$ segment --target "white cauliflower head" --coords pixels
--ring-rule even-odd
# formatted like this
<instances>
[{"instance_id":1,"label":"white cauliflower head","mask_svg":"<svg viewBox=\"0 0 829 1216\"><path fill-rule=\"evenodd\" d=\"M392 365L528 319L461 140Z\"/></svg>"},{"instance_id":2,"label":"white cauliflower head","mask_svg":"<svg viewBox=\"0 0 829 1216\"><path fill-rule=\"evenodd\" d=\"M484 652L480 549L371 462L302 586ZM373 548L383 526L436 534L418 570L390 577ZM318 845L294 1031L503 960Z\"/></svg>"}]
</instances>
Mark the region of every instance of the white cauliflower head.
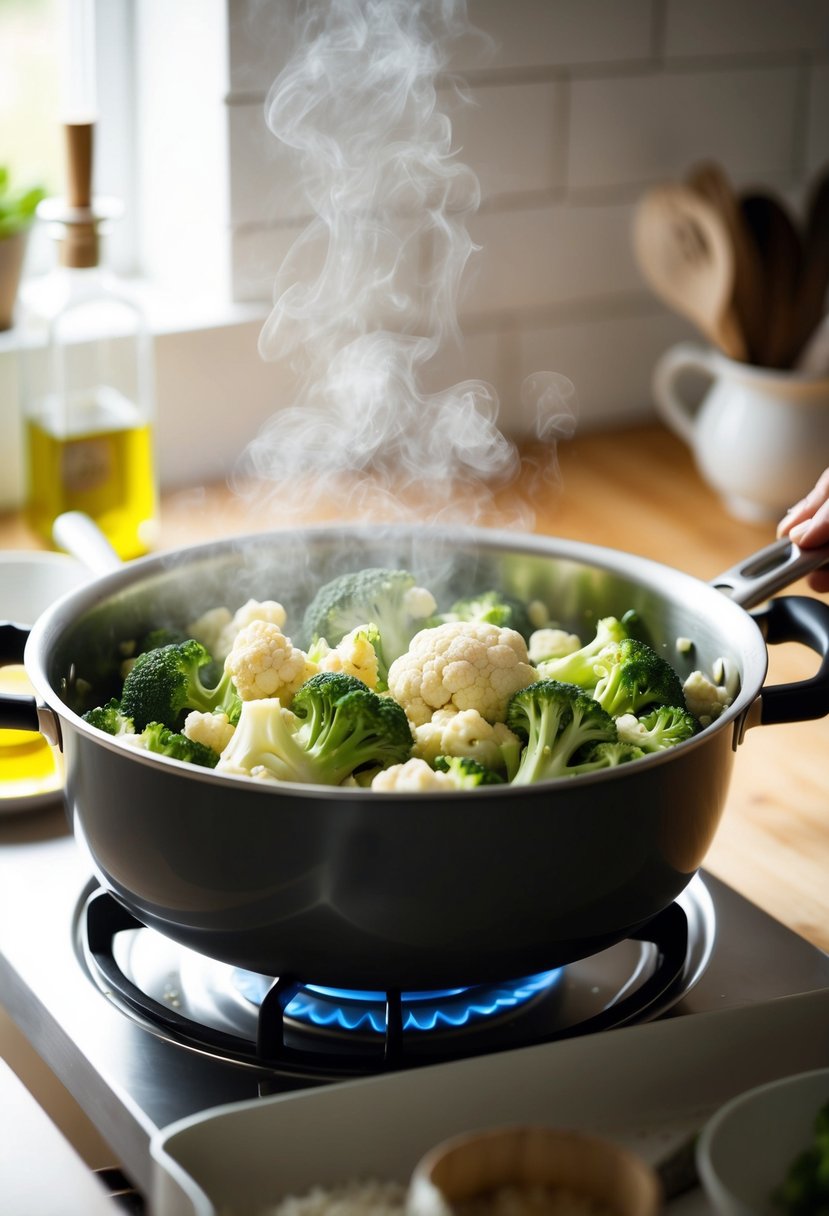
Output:
<instances>
[{"instance_id":1,"label":"white cauliflower head","mask_svg":"<svg viewBox=\"0 0 829 1216\"><path fill-rule=\"evenodd\" d=\"M379 662L377 652L366 627L358 627L345 635L334 649L330 648L324 638L320 639L313 648L313 653L320 671L343 673L359 679L373 691L377 688L379 676Z\"/></svg>"},{"instance_id":2,"label":"white cauliflower head","mask_svg":"<svg viewBox=\"0 0 829 1216\"><path fill-rule=\"evenodd\" d=\"M276 623L260 619L254 619L240 630L224 663L224 669L231 677L242 701L277 697L285 704L289 703L297 689L316 672L317 668L302 650L296 648Z\"/></svg>"},{"instance_id":3,"label":"white cauliflower head","mask_svg":"<svg viewBox=\"0 0 829 1216\"><path fill-rule=\"evenodd\" d=\"M230 652L239 633L253 621L266 621L283 630L288 615L281 603L273 600L258 601L254 599L248 599L234 614L232 618L224 627L219 634L213 654L218 661L225 659Z\"/></svg>"},{"instance_id":4,"label":"white cauliflower head","mask_svg":"<svg viewBox=\"0 0 829 1216\"><path fill-rule=\"evenodd\" d=\"M222 662L229 653L239 632L254 620L268 621L283 629L287 618L286 610L279 602L272 600L259 601L250 598L233 614L225 607L217 607L209 610L188 626L190 635L200 641L217 661Z\"/></svg>"},{"instance_id":5,"label":"white cauliflower head","mask_svg":"<svg viewBox=\"0 0 829 1216\"><path fill-rule=\"evenodd\" d=\"M526 644L522 636L514 630L482 622L448 622L433 628L422 630L414 636L407 652L394 661L389 670L388 681L390 693L403 707L416 728L430 720L435 710L445 708L460 710L476 709L487 722L504 722L508 702L513 693L538 680L538 672L530 665Z\"/></svg>"},{"instance_id":6,"label":"white cauliflower head","mask_svg":"<svg viewBox=\"0 0 829 1216\"><path fill-rule=\"evenodd\" d=\"M433 770L425 760L418 758L411 758L404 763L393 765L379 772L374 776L370 788L375 791L388 792L402 792L445 791L459 788L452 774Z\"/></svg>"},{"instance_id":7,"label":"white cauliflower head","mask_svg":"<svg viewBox=\"0 0 829 1216\"><path fill-rule=\"evenodd\" d=\"M186 717L182 731L184 735L193 741L204 745L219 753L223 751L232 738L235 728L229 719L227 714L223 712L206 712L193 710Z\"/></svg>"},{"instance_id":8,"label":"white cauliflower head","mask_svg":"<svg viewBox=\"0 0 829 1216\"><path fill-rule=\"evenodd\" d=\"M530 661L534 664L553 658L564 657L580 649L582 645L581 639L577 635L558 628L546 627L534 631L530 637L528 647Z\"/></svg>"},{"instance_id":9,"label":"white cauliflower head","mask_svg":"<svg viewBox=\"0 0 829 1216\"><path fill-rule=\"evenodd\" d=\"M718 718L733 700L732 690L724 684L717 684L708 675L698 670L691 673L682 684L687 708L699 721L703 726L709 725Z\"/></svg>"},{"instance_id":10,"label":"white cauliflower head","mask_svg":"<svg viewBox=\"0 0 829 1216\"><path fill-rule=\"evenodd\" d=\"M488 723L477 709L457 710L447 708L435 710L430 720L414 729L414 755L431 763L440 755L471 757L495 772L503 772L506 766L505 749L520 752L521 742L504 722Z\"/></svg>"}]
</instances>

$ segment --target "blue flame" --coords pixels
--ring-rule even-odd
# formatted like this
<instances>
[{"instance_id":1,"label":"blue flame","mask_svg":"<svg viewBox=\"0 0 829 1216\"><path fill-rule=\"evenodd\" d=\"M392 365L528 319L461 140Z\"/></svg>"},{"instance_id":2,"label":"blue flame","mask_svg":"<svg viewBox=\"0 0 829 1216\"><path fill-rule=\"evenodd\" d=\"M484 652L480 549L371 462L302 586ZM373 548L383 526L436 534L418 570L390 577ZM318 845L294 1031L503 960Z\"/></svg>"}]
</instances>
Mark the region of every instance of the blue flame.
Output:
<instances>
[{"instance_id":1,"label":"blue flame","mask_svg":"<svg viewBox=\"0 0 829 1216\"><path fill-rule=\"evenodd\" d=\"M463 988L402 993L403 1030L428 1031L465 1026L517 1008L551 987L562 973L562 967L505 983ZM310 1026L356 1031L367 1031L385 1034L385 993L378 991L344 989L307 985L293 998L285 1009L285 1016ZM261 1003L267 981L248 972L234 972L234 982L241 993L255 1003Z\"/></svg>"}]
</instances>

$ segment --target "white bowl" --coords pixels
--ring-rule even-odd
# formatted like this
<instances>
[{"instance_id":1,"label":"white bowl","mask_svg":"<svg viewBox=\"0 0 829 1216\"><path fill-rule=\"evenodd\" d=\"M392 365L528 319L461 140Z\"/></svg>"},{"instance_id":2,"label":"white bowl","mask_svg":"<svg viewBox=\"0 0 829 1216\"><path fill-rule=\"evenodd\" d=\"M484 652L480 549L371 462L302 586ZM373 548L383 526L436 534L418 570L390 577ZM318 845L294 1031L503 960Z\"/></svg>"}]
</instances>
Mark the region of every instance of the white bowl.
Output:
<instances>
[{"instance_id":1,"label":"white bowl","mask_svg":"<svg viewBox=\"0 0 829 1216\"><path fill-rule=\"evenodd\" d=\"M814 1141L814 1120L821 1107L829 1101L829 1067L774 1081L744 1093L723 1106L710 1120L701 1133L697 1148L697 1165L702 1184L715 1210L723 1216L780 1216L780 1209L775 1206L771 1195L785 1178L794 1158Z\"/></svg>"},{"instance_id":2,"label":"white bowl","mask_svg":"<svg viewBox=\"0 0 829 1216\"><path fill-rule=\"evenodd\" d=\"M9 622L27 631L42 613L60 598L89 580L93 576L85 566L66 554L48 551L0 550L0 622ZM36 733L0 729L0 816L31 810L56 802L62 797L63 769L61 756ZM21 663L11 663L0 668L0 692L34 695Z\"/></svg>"},{"instance_id":3,"label":"white bowl","mask_svg":"<svg viewBox=\"0 0 829 1216\"><path fill-rule=\"evenodd\" d=\"M27 627L32 626L37 618L60 597L86 582L92 577L88 569L75 559L63 553L48 551L0 550L0 621L8 621Z\"/></svg>"},{"instance_id":4,"label":"white bowl","mask_svg":"<svg viewBox=\"0 0 829 1216\"><path fill-rule=\"evenodd\" d=\"M662 1190L656 1174L645 1162L612 1141L575 1130L535 1125L490 1128L457 1136L437 1144L418 1162L410 1179L405 1216L452 1216L471 1201L477 1210L514 1211L518 1205L530 1212L546 1206L539 1202L539 1191L562 1191L560 1203L550 1200L558 1211L567 1209L614 1211L620 1216L656 1216L661 1208Z\"/></svg>"}]
</instances>

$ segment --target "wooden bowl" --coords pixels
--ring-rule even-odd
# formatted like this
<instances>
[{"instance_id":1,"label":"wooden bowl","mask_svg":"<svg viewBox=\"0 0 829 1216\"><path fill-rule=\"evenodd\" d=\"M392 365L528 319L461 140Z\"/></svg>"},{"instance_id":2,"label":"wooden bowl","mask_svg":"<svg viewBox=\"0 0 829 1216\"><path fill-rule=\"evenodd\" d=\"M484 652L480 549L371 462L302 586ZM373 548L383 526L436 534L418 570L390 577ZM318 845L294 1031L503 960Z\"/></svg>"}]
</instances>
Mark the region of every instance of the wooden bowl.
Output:
<instances>
[{"instance_id":1,"label":"wooden bowl","mask_svg":"<svg viewBox=\"0 0 829 1216\"><path fill-rule=\"evenodd\" d=\"M462 1206L477 1201L476 1206L505 1188L526 1189L548 1188L552 1192L565 1192L595 1204L597 1211L611 1212L615 1216L656 1216L662 1205L662 1189L656 1174L646 1163L614 1143L579 1131L539 1126L518 1126L484 1130L455 1137L434 1147L419 1161L411 1177L407 1198L407 1216L455 1216Z\"/></svg>"}]
</instances>

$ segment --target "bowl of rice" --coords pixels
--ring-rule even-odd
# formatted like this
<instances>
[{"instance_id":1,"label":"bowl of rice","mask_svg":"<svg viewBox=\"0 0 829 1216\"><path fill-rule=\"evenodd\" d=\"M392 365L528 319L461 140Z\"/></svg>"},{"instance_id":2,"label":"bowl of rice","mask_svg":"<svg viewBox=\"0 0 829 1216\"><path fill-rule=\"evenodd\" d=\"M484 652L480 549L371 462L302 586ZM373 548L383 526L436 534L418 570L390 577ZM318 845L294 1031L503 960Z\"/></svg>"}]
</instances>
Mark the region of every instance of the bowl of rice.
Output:
<instances>
[{"instance_id":1,"label":"bowl of rice","mask_svg":"<svg viewBox=\"0 0 829 1216\"><path fill-rule=\"evenodd\" d=\"M435 1146L419 1161L411 1176L406 1202L406 1216L656 1216L662 1205L662 1188L656 1173L645 1162L613 1142L580 1131L539 1126L518 1126L489 1129L462 1135Z\"/></svg>"}]
</instances>

